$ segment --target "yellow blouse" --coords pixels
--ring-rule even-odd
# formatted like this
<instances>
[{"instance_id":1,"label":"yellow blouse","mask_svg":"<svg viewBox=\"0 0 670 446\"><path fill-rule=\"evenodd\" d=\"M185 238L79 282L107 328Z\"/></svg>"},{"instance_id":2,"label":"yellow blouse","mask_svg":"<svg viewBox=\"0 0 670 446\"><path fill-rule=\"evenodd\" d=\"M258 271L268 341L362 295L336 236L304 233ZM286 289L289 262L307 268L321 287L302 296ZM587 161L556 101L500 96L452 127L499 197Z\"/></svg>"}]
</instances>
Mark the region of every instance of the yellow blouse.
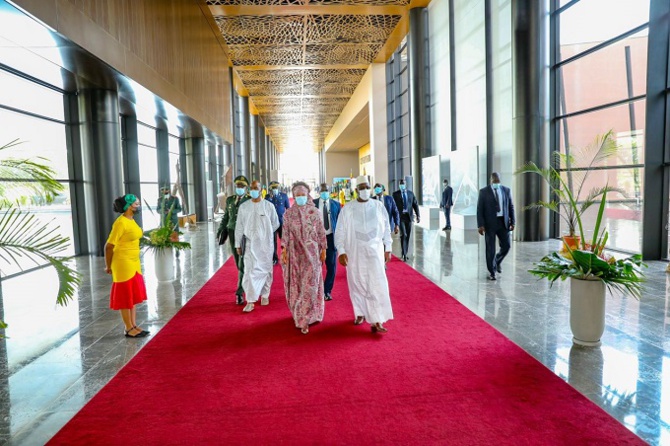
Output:
<instances>
[{"instance_id":1,"label":"yellow blouse","mask_svg":"<svg viewBox=\"0 0 670 446\"><path fill-rule=\"evenodd\" d=\"M141 274L140 252L139 241L143 234L142 230L134 220L121 215L113 224L107 243L114 245L114 248L111 266L113 282L125 282L133 278L137 272Z\"/></svg>"}]
</instances>

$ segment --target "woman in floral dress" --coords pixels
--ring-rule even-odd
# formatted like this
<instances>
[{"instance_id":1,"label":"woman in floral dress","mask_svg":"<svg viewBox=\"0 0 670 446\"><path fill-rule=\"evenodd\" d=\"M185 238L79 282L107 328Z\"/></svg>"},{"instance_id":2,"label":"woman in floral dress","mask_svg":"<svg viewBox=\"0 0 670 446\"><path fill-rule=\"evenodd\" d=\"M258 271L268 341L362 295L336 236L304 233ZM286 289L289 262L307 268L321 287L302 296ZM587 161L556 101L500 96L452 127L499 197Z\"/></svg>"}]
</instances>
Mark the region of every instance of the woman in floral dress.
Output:
<instances>
[{"instance_id":1,"label":"woman in floral dress","mask_svg":"<svg viewBox=\"0 0 670 446\"><path fill-rule=\"evenodd\" d=\"M302 182L298 182L293 185L292 189L295 205L290 207L284 215L283 232L281 241L283 273L286 298L296 326L304 334L309 333L309 325L323 320L324 310L324 292L323 287L322 264L325 259L327 244L324 226L321 215L309 196L309 188L307 184Z\"/></svg>"}]
</instances>

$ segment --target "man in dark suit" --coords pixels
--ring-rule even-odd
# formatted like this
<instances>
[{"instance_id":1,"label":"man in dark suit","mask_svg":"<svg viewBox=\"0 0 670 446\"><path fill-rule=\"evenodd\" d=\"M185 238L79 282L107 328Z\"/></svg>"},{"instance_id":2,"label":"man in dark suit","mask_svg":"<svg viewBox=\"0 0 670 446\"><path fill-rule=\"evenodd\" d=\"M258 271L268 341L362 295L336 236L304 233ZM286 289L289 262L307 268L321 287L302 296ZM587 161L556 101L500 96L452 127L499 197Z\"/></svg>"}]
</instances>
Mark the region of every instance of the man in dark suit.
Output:
<instances>
[{"instance_id":1,"label":"man in dark suit","mask_svg":"<svg viewBox=\"0 0 670 446\"><path fill-rule=\"evenodd\" d=\"M384 195L385 187L382 183L376 183L373 190L374 194L372 198L379 200L383 203L388 214L389 218L390 231L396 234L399 232L400 220L398 209L394 199L388 195Z\"/></svg>"},{"instance_id":2,"label":"man in dark suit","mask_svg":"<svg viewBox=\"0 0 670 446\"><path fill-rule=\"evenodd\" d=\"M515 223L515 215L513 202L510 189L500 184L500 176L497 172L493 172L490 179L491 184L479 191L477 210L478 232L485 236L486 256L487 268L490 274L487 279L496 281L496 273L502 273L501 263L510 249L510 231L514 231ZM500 251L496 254L495 249L496 236L500 245Z\"/></svg>"},{"instance_id":3,"label":"man in dark suit","mask_svg":"<svg viewBox=\"0 0 670 446\"><path fill-rule=\"evenodd\" d=\"M271 202L275 207L278 217L280 226L275 232L274 237L274 244L273 265L278 264L277 243L277 236L281 239L282 235L283 216L286 210L289 208L290 204L287 194L281 191L280 184L276 181L270 181L270 190L265 199Z\"/></svg>"},{"instance_id":4,"label":"man in dark suit","mask_svg":"<svg viewBox=\"0 0 670 446\"><path fill-rule=\"evenodd\" d=\"M451 208L453 205L453 190L451 186L449 186L448 180L444 178L443 184L444 188L442 194L442 198L440 208L444 210L446 221L446 226L441 230L451 230L451 225L450 218Z\"/></svg>"},{"instance_id":5,"label":"man in dark suit","mask_svg":"<svg viewBox=\"0 0 670 446\"><path fill-rule=\"evenodd\" d=\"M416 222L420 223L419 207L415 196L412 191L406 190L405 180L401 179L399 182L399 190L393 193L393 199L394 199L400 215L401 250L402 254L402 260L406 262L409 245L409 241L411 233L412 223L414 220L414 216L416 216Z\"/></svg>"},{"instance_id":6,"label":"man in dark suit","mask_svg":"<svg viewBox=\"0 0 670 446\"><path fill-rule=\"evenodd\" d=\"M320 211L324 225L327 241L326 257L325 261L326 267L326 276L324 282L324 300L329 301L333 299L331 294L335 278L337 259L337 251L334 241L334 236L340 211L340 203L335 199L331 199L327 183L322 183L320 187L319 198L314 200L314 204Z\"/></svg>"}]
</instances>

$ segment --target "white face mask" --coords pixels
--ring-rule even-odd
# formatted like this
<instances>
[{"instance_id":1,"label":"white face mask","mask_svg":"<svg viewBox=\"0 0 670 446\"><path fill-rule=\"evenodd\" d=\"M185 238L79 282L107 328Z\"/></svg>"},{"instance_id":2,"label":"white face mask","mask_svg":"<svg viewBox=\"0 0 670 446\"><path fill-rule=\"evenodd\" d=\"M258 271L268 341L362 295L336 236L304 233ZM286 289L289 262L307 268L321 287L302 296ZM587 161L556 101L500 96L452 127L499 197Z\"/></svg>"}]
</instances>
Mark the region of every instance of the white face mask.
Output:
<instances>
[{"instance_id":1,"label":"white face mask","mask_svg":"<svg viewBox=\"0 0 670 446\"><path fill-rule=\"evenodd\" d=\"M164 197L165 199L169 199L170 198L170 194L168 193L169 194L165 194Z\"/></svg>"},{"instance_id":2,"label":"white face mask","mask_svg":"<svg viewBox=\"0 0 670 446\"><path fill-rule=\"evenodd\" d=\"M363 190L359 190L359 196L362 200L366 201L370 199L371 192L370 189L361 189Z\"/></svg>"}]
</instances>

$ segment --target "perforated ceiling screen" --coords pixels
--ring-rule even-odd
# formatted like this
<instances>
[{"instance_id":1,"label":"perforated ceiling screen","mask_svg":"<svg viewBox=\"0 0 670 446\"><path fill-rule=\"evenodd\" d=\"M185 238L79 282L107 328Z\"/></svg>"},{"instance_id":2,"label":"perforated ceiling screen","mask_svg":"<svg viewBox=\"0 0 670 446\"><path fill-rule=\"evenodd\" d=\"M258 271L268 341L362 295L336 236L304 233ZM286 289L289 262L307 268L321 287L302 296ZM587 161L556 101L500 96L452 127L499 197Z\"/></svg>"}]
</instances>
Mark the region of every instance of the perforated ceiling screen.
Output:
<instances>
[{"instance_id":1,"label":"perforated ceiling screen","mask_svg":"<svg viewBox=\"0 0 670 446\"><path fill-rule=\"evenodd\" d=\"M372 62L384 62L388 48L403 37L410 6L425 6L429 1L412 4L406 0L210 0L208 4L225 42L235 71L279 150L297 141L317 151L322 148L324 139Z\"/></svg>"}]
</instances>

